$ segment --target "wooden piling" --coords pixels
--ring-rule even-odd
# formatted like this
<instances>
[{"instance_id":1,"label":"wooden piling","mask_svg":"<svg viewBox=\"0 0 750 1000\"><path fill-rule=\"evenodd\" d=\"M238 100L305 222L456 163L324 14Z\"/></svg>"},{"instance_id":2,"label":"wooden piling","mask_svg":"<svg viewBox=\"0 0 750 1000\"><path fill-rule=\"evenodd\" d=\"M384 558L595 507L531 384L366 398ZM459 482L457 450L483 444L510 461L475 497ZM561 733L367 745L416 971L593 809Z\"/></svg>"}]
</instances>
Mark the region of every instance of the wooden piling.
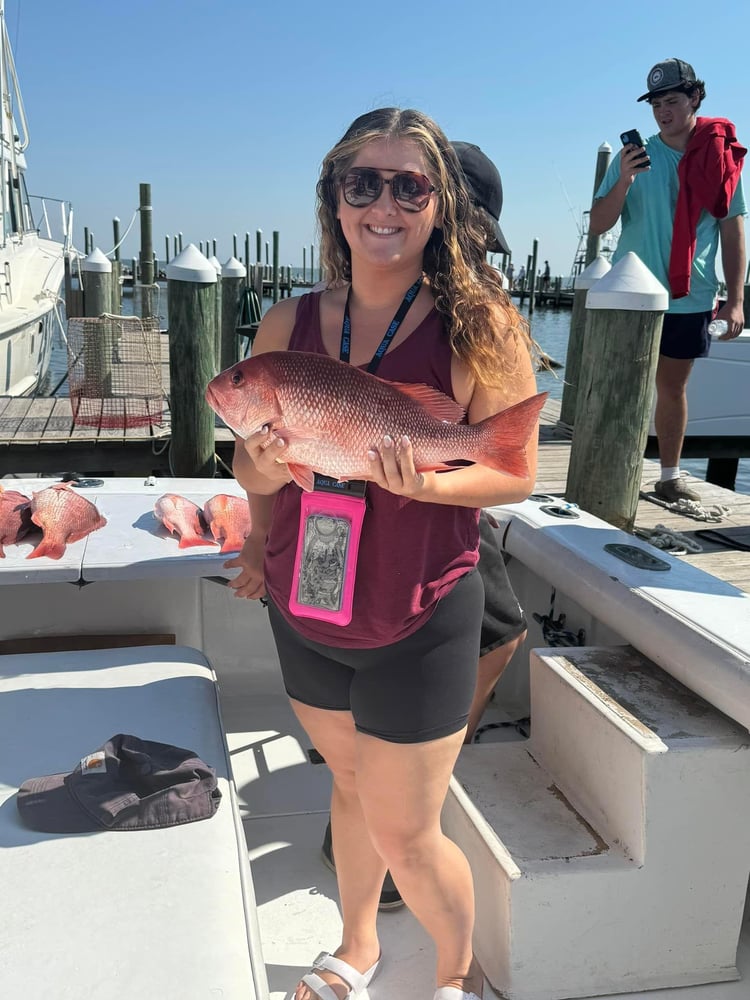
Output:
<instances>
[{"instance_id":1,"label":"wooden piling","mask_svg":"<svg viewBox=\"0 0 750 1000\"><path fill-rule=\"evenodd\" d=\"M149 183L140 183L139 190L140 230L141 240L139 260L141 281L140 314L141 318L151 318L154 314L153 292L154 278L154 264L152 220L151 187ZM134 277L134 298L135 296L135 275Z\"/></svg>"},{"instance_id":2,"label":"wooden piling","mask_svg":"<svg viewBox=\"0 0 750 1000\"><path fill-rule=\"evenodd\" d=\"M214 432L214 413L205 401L205 389L214 372L215 309L217 274L214 267L192 243L167 266L169 347L170 363L170 403L172 430L170 464L172 474L179 477L212 477L215 473Z\"/></svg>"},{"instance_id":3,"label":"wooden piling","mask_svg":"<svg viewBox=\"0 0 750 1000\"><path fill-rule=\"evenodd\" d=\"M231 257L222 267L221 279L222 291L221 302L222 306L221 317L221 342L218 365L220 372L240 361L239 339L237 329L241 303L245 289L247 274L246 269L236 257Z\"/></svg>"},{"instance_id":4,"label":"wooden piling","mask_svg":"<svg viewBox=\"0 0 750 1000\"><path fill-rule=\"evenodd\" d=\"M587 293L586 348L581 365L581 375L565 495L566 499L618 528L632 531L638 502L644 451L648 434L662 321L668 302L668 293L633 252L627 254Z\"/></svg>"},{"instance_id":5,"label":"wooden piling","mask_svg":"<svg viewBox=\"0 0 750 1000\"><path fill-rule=\"evenodd\" d=\"M221 348L222 332L222 297L223 293L222 266L215 254L208 259L217 273L217 278L215 294L215 312L214 335L214 369L216 374L220 369Z\"/></svg>"},{"instance_id":6,"label":"wooden piling","mask_svg":"<svg viewBox=\"0 0 750 1000\"><path fill-rule=\"evenodd\" d=\"M262 230L258 229L256 232L256 263L260 265L262 258Z\"/></svg>"},{"instance_id":7,"label":"wooden piling","mask_svg":"<svg viewBox=\"0 0 750 1000\"><path fill-rule=\"evenodd\" d=\"M274 304L279 301L279 231L273 231L272 236L273 246L272 269L272 300Z\"/></svg>"},{"instance_id":8,"label":"wooden piling","mask_svg":"<svg viewBox=\"0 0 750 1000\"><path fill-rule=\"evenodd\" d=\"M84 342L83 349L85 396L93 398L109 398L112 393L112 340L105 329L96 329L92 326L86 325L84 332ZM95 248L89 256L81 263L84 285L84 317L97 318L112 311L112 263L99 248Z\"/></svg>"},{"instance_id":9,"label":"wooden piling","mask_svg":"<svg viewBox=\"0 0 750 1000\"><path fill-rule=\"evenodd\" d=\"M602 257L598 257L575 278L573 300L565 366L565 371L560 416L560 423L569 428L574 427L576 412L577 393L580 378L581 360L584 349L584 339L586 319L586 297L590 288L610 270L610 264Z\"/></svg>"},{"instance_id":10,"label":"wooden piling","mask_svg":"<svg viewBox=\"0 0 750 1000\"><path fill-rule=\"evenodd\" d=\"M537 269L538 247L539 240L535 238L533 241L533 245L530 272L531 277L530 286L531 293L529 300L529 308L528 310L530 318L534 312L538 288Z\"/></svg>"},{"instance_id":11,"label":"wooden piling","mask_svg":"<svg viewBox=\"0 0 750 1000\"><path fill-rule=\"evenodd\" d=\"M592 199L592 206L595 199L596 193L605 175L609 165L612 148L606 141L600 145L597 154L594 187ZM585 261L586 267L593 262L599 254L601 243L601 236L592 234L590 228L587 237L587 243Z\"/></svg>"}]
</instances>

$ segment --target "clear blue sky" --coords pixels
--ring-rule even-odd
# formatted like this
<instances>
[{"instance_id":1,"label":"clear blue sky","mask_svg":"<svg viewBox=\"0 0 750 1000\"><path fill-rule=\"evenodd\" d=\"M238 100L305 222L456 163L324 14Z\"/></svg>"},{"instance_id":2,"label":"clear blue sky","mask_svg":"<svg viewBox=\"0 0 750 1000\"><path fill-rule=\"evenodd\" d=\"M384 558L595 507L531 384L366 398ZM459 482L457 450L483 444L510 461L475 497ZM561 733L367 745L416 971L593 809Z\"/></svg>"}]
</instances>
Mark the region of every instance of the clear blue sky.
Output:
<instances>
[{"instance_id":1,"label":"clear blue sky","mask_svg":"<svg viewBox=\"0 0 750 1000\"><path fill-rule=\"evenodd\" d=\"M118 215L123 233L138 205L139 182L152 185L154 246L162 258L165 236L182 231L184 243L216 239L221 262L231 254L233 232L243 246L245 232L263 229L264 241L280 231L282 264L301 265L303 248L315 243L314 188L322 157L359 113L384 105L419 108L434 117L450 138L476 142L500 167L506 197L501 221L518 266L539 239L539 260L549 259L553 274L569 274L582 211L590 207L598 146L605 140L617 150L619 132L636 126L644 136L655 131L649 105L636 103L651 65L673 55L692 63L709 93L700 113L732 118L741 141L750 146L750 111L745 63L750 36L750 4L745 0L724 0L715 6L694 0L616 4L582 0L503 3L498 0L392 0L382 3L231 0L6 0L6 18L29 122L28 185L31 193L71 199L75 208L75 241L81 249L86 225L103 251L112 249L112 218ZM137 253L140 239L137 221L121 252L126 259Z\"/></svg>"}]
</instances>

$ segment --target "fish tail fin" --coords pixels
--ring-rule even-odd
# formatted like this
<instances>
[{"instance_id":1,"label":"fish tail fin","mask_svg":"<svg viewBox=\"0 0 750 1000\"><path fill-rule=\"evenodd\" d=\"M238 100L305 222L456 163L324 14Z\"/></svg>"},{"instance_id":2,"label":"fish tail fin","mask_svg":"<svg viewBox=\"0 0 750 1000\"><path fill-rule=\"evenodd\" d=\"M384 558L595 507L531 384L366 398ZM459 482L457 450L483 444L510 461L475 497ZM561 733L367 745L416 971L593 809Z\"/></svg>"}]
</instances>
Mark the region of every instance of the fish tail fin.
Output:
<instances>
[{"instance_id":1,"label":"fish tail fin","mask_svg":"<svg viewBox=\"0 0 750 1000\"><path fill-rule=\"evenodd\" d=\"M549 393L543 392L528 398L480 422L479 426L482 430L480 451L475 460L504 474L524 479L529 473L525 447L537 427L538 417Z\"/></svg>"},{"instance_id":2,"label":"fish tail fin","mask_svg":"<svg viewBox=\"0 0 750 1000\"><path fill-rule=\"evenodd\" d=\"M52 539L42 538L39 544L25 558L30 559L45 556L54 559L60 559L64 553L66 548L66 542L56 539Z\"/></svg>"},{"instance_id":3,"label":"fish tail fin","mask_svg":"<svg viewBox=\"0 0 750 1000\"><path fill-rule=\"evenodd\" d=\"M181 535L178 546L180 549L197 546L207 546L217 544L214 540L203 536L197 534L185 534Z\"/></svg>"}]
</instances>

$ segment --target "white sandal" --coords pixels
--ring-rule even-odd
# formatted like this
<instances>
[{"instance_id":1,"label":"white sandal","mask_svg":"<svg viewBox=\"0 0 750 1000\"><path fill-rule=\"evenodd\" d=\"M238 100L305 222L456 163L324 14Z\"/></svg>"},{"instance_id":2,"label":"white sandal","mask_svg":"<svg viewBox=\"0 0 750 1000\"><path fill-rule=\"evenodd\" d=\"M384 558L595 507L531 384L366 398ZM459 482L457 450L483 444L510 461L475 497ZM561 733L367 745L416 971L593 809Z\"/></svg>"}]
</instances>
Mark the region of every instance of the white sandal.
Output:
<instances>
[{"instance_id":1,"label":"white sandal","mask_svg":"<svg viewBox=\"0 0 750 1000\"><path fill-rule=\"evenodd\" d=\"M380 964L380 957L369 969L362 973L357 970L346 962L326 952L321 952L315 960L312 966L312 971L302 977L301 982L310 988L320 1000L339 1000L338 996L327 982L313 970L328 971L340 977L349 988L345 1000L355 1000L363 994L372 980ZM443 1000L451 1000L447 995Z\"/></svg>"},{"instance_id":2,"label":"white sandal","mask_svg":"<svg viewBox=\"0 0 750 1000\"><path fill-rule=\"evenodd\" d=\"M434 1000L481 1000L483 999L473 992L465 992L455 987L441 987L436 992L434 996Z\"/></svg>"}]
</instances>

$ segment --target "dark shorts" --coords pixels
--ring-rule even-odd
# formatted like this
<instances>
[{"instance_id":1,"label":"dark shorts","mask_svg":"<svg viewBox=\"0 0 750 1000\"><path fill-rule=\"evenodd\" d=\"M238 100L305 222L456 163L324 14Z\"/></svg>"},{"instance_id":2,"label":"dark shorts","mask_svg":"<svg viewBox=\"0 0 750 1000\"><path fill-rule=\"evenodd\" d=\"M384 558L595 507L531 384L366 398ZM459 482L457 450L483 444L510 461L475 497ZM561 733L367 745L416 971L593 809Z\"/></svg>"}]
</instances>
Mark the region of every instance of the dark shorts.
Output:
<instances>
[{"instance_id":1,"label":"dark shorts","mask_svg":"<svg viewBox=\"0 0 750 1000\"><path fill-rule=\"evenodd\" d=\"M457 733L466 725L476 683L481 619L484 599L481 575L473 570L465 576L438 603L430 619L415 632L393 644L371 649L348 649L325 646L306 639L290 626L269 600L268 608L286 691L291 698L318 709L351 711L358 731L395 743L420 743Z\"/></svg>"},{"instance_id":2,"label":"dark shorts","mask_svg":"<svg viewBox=\"0 0 750 1000\"><path fill-rule=\"evenodd\" d=\"M708 356L711 338L708 333L708 326L712 317L712 312L707 312L678 314L669 312L664 315L660 347L660 355L676 359L689 360Z\"/></svg>"},{"instance_id":3,"label":"dark shorts","mask_svg":"<svg viewBox=\"0 0 750 1000\"><path fill-rule=\"evenodd\" d=\"M481 656L515 639L527 629L527 620L512 588L508 577L504 556L499 544L496 531L492 526L486 514L482 512L479 522L480 541L478 570L483 580L485 592L485 605L481 628L480 651Z\"/></svg>"}]
</instances>

